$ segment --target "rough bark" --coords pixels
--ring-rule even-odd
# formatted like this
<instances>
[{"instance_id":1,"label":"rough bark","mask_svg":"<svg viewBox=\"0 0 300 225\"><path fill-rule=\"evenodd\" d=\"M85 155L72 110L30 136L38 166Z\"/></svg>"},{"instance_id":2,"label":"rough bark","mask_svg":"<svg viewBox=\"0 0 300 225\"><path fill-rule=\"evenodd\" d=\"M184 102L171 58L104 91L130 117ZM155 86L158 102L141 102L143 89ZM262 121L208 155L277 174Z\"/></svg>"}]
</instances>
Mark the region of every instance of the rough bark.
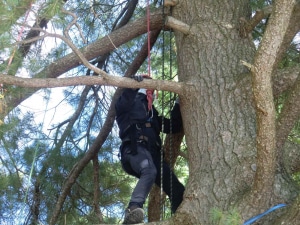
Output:
<instances>
[{"instance_id":1,"label":"rough bark","mask_svg":"<svg viewBox=\"0 0 300 225\"><path fill-rule=\"evenodd\" d=\"M180 209L178 219L180 223L189 224L210 224L210 210L214 207L221 209L228 209L233 206L241 194L250 189L253 180L254 172L250 166L255 163L255 147L254 143L255 137L255 118L254 111L251 105L252 95L250 86L238 87L237 82L242 79L246 69L238 63L242 59L251 62L255 50L251 40L240 38L238 30L240 16L249 14L247 3L238 1L181 1L178 8L174 7L173 16L192 26L197 32L193 35L185 36L176 32L176 44L178 48L178 63L180 80L186 82L186 92L181 96L183 117L190 164L190 175L183 205ZM237 9L232 13L226 13L232 9Z\"/></svg>"},{"instance_id":2,"label":"rough bark","mask_svg":"<svg viewBox=\"0 0 300 225\"><path fill-rule=\"evenodd\" d=\"M94 155L93 160L93 174L94 190L93 207L95 214L99 221L99 223L102 223L103 221L103 217L102 213L100 209L99 198L100 200L100 188L99 173L100 165L99 167L98 155Z\"/></svg>"},{"instance_id":3,"label":"rough bark","mask_svg":"<svg viewBox=\"0 0 300 225\"><path fill-rule=\"evenodd\" d=\"M37 180L34 185L33 202L31 211L33 216L31 224L37 224L39 220L40 214L41 196L40 186L41 186L40 182Z\"/></svg>"},{"instance_id":4,"label":"rough bark","mask_svg":"<svg viewBox=\"0 0 300 225\"><path fill-rule=\"evenodd\" d=\"M300 146L292 142L288 141L286 141L283 149L281 150L285 152L282 154L283 158L284 167L285 167L289 174L294 174L298 172L300 172L300 161L299 163L300 157Z\"/></svg>"},{"instance_id":5,"label":"rough bark","mask_svg":"<svg viewBox=\"0 0 300 225\"><path fill-rule=\"evenodd\" d=\"M257 131L256 145L257 147L257 167L252 192L251 203L253 206L258 205L265 208L272 204L270 201L273 194L270 190L272 190L274 182L276 163L276 148L275 109L272 90L271 79L272 73L277 66L278 59L280 56L279 52L281 48L290 20L295 5L295 1L277 1L272 12L264 37L256 54L253 67L251 68L252 74L252 85L255 105L256 109ZM260 193L266 193L263 195Z\"/></svg>"},{"instance_id":6,"label":"rough bark","mask_svg":"<svg viewBox=\"0 0 300 225\"><path fill-rule=\"evenodd\" d=\"M274 98L275 98L279 97L282 93L288 90L293 86L297 79L300 73L300 67L298 66L295 66L286 68L282 69L275 70L272 76L273 92Z\"/></svg>"},{"instance_id":7,"label":"rough bark","mask_svg":"<svg viewBox=\"0 0 300 225\"><path fill-rule=\"evenodd\" d=\"M298 76L298 78L293 86L290 90L289 94L278 119L277 124L277 148L279 160L283 157L282 153L283 151L282 150L283 146L296 122L299 121L300 115L300 76Z\"/></svg>"},{"instance_id":8,"label":"rough bark","mask_svg":"<svg viewBox=\"0 0 300 225\"><path fill-rule=\"evenodd\" d=\"M273 12L279 19L274 19L277 27L270 25L270 36L264 37L266 43L262 45L262 59L256 58L261 66L256 72L261 76L256 76L254 95L253 97L251 87L237 85L236 81L242 80L243 69L237 61L242 60L252 63L254 49L249 40L241 40L236 31L237 23L239 15L247 15L247 3L242 4L237 1L210 2L206 1L181 1L178 7L174 7L174 17L191 26L194 31L194 35L186 35L176 32L176 41L178 49L180 81L185 81L188 86L181 98L187 144L189 148L190 177L186 192L185 200L179 212L178 222L189 224L210 224L209 213L212 207L229 210L234 207L240 208L243 219L247 219L267 209L278 201L291 200L294 195L284 196L274 196L273 189L273 184L275 177L276 152L275 147L275 115L271 83L271 75L281 56L282 49L286 49L282 44L288 29L294 2L277 2L276 8ZM247 198L250 190L255 191L257 198ZM225 13L231 8L237 9L231 14ZM217 8L222 6L224 14Z\"/></svg>"}]
</instances>

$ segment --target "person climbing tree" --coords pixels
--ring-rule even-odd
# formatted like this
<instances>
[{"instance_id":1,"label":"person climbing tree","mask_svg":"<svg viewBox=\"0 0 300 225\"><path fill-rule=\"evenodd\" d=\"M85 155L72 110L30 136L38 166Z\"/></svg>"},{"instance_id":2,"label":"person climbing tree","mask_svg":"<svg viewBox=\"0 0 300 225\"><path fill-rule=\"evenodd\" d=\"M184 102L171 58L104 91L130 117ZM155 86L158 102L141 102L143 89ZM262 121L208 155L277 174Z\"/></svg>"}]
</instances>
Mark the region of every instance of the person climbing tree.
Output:
<instances>
[{"instance_id":1,"label":"person climbing tree","mask_svg":"<svg viewBox=\"0 0 300 225\"><path fill-rule=\"evenodd\" d=\"M169 133L172 128L172 134L181 131L182 127L182 121L179 103L177 99L171 113L171 118L169 119L159 116L157 111L152 104L154 90L138 89L130 89L126 88L118 100L115 106L116 112L116 119L119 129L119 136L122 141L120 148L121 163L124 170L129 174L139 178L139 179L132 193L128 207L125 211L125 216L123 224L134 224L143 222L144 214L143 205L154 183L160 187L161 185L161 169L163 174L163 190L168 195L171 202L171 211L174 213L182 201L185 188L181 183L165 161L161 161L161 143L160 132ZM132 78L139 82L146 78L150 78L149 76L137 75Z\"/></svg>"}]
</instances>

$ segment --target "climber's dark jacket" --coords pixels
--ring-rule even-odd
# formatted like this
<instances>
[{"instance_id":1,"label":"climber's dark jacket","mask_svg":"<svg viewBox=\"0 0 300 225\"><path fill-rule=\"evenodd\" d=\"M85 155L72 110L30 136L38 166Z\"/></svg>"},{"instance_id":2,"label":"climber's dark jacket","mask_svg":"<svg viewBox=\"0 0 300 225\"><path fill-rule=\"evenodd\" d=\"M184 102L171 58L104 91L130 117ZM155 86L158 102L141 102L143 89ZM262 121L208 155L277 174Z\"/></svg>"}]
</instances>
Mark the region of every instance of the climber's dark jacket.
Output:
<instances>
[{"instance_id":1,"label":"climber's dark jacket","mask_svg":"<svg viewBox=\"0 0 300 225\"><path fill-rule=\"evenodd\" d=\"M169 133L178 133L182 128L182 120L180 112L180 106L176 102L171 112L171 120L161 116L159 116L157 111L152 105L152 110L148 111L148 104L146 95L138 92L138 89L135 90L131 89L125 89L122 94L117 101L115 106L116 112L116 120L119 127L119 135L122 140L123 144L129 143L133 144L133 148L135 148L133 142L146 142L148 147L148 151L158 151L161 149L161 145L160 132ZM121 148L122 151L122 145Z\"/></svg>"}]
</instances>

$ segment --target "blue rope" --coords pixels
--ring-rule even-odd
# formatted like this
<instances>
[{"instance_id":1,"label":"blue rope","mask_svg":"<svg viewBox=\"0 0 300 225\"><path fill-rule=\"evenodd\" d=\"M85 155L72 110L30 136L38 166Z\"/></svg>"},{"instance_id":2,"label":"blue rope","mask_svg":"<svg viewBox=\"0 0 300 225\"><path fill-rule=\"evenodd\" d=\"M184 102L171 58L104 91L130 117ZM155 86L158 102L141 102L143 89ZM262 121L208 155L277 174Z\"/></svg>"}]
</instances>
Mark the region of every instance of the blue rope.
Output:
<instances>
[{"instance_id":1,"label":"blue rope","mask_svg":"<svg viewBox=\"0 0 300 225\"><path fill-rule=\"evenodd\" d=\"M266 215L271 212L275 210L286 206L286 204L279 204L271 208L263 213L259 214L256 216L246 221L245 221L244 225L248 225L252 224L252 223Z\"/></svg>"}]
</instances>

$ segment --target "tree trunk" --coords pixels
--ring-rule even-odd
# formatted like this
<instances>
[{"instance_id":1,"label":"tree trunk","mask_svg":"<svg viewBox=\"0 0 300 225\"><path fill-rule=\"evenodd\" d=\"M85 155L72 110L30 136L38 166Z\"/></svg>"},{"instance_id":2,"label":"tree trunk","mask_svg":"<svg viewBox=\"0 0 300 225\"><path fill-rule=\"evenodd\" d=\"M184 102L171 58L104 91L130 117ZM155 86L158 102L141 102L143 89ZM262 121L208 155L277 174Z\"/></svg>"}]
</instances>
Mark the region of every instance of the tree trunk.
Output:
<instances>
[{"instance_id":1,"label":"tree trunk","mask_svg":"<svg viewBox=\"0 0 300 225\"><path fill-rule=\"evenodd\" d=\"M211 224L211 209L216 208L222 211L231 211L234 207L238 209L244 220L248 219L253 216L266 210L265 205L249 205L251 200L246 198L252 187L256 169L256 117L253 105L251 84L242 82L249 75L247 69L239 62L242 60L251 63L254 56L255 48L251 39L244 39L239 36L239 18L250 14L248 1L227 0L223 1L198 1L182 0L173 10L173 16L187 24L191 27L189 36L175 31L178 58L179 78L187 84L184 96L180 96L186 139L188 145L190 176L185 195L185 199L179 211L180 216L176 216L177 224ZM274 195L272 189L269 194L269 201L264 203L269 207L284 199ZM262 196L266 193L258 193L258 196Z\"/></svg>"}]
</instances>

